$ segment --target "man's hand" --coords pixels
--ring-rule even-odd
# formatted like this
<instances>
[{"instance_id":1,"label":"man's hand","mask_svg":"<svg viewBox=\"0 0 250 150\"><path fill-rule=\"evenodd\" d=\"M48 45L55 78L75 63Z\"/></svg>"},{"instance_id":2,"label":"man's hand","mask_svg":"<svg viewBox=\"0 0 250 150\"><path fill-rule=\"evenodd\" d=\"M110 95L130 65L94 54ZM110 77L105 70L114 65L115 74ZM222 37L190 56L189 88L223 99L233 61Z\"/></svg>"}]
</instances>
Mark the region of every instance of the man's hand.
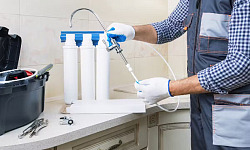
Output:
<instances>
[{"instance_id":1,"label":"man's hand","mask_svg":"<svg viewBox=\"0 0 250 150\"><path fill-rule=\"evenodd\" d=\"M118 42L122 42L134 39L135 35L135 31L133 27L129 25L118 23L113 23L108 27L107 31L108 29L107 37L109 38L107 39L110 45L113 45L110 42L110 38L112 38L116 40Z\"/></svg>"},{"instance_id":2,"label":"man's hand","mask_svg":"<svg viewBox=\"0 0 250 150\"><path fill-rule=\"evenodd\" d=\"M145 99L145 102L149 104L154 104L166 98L171 97L170 91L169 90L169 86L170 80L165 78L159 77L157 78L152 78L141 81L135 83L135 87L137 90L138 91L137 94L138 97L141 98Z\"/></svg>"}]
</instances>

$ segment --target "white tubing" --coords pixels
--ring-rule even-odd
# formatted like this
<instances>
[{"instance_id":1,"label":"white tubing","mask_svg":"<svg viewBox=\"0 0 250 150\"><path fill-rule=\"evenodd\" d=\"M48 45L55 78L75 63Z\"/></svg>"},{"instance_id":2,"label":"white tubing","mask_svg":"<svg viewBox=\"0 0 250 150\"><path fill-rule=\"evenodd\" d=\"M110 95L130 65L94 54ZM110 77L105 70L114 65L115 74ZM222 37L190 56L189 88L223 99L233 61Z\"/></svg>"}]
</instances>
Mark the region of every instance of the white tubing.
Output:
<instances>
[{"instance_id":1,"label":"white tubing","mask_svg":"<svg viewBox=\"0 0 250 150\"><path fill-rule=\"evenodd\" d=\"M65 46L63 46L64 68L64 100L66 104L71 104L73 100L78 99L78 47L76 46L75 39L75 35L73 34L68 34L67 33L66 38Z\"/></svg>"},{"instance_id":2,"label":"white tubing","mask_svg":"<svg viewBox=\"0 0 250 150\"><path fill-rule=\"evenodd\" d=\"M130 64L127 64L126 66L128 70L131 74L137 83L138 83L138 80L133 71L132 66L131 68Z\"/></svg>"},{"instance_id":3,"label":"white tubing","mask_svg":"<svg viewBox=\"0 0 250 150\"><path fill-rule=\"evenodd\" d=\"M152 49L158 54L168 67L170 71L174 78L175 81L176 79L176 77L172 69L164 57L153 47L149 44L147 43L141 42L143 43ZM168 109L163 107L156 103L157 106L164 111L169 112L174 112L178 109L180 102L180 97L178 96L177 100L177 104L175 108L176 109L170 110Z\"/></svg>"},{"instance_id":4,"label":"white tubing","mask_svg":"<svg viewBox=\"0 0 250 150\"><path fill-rule=\"evenodd\" d=\"M95 100L95 47L94 47L91 39L92 35L90 34L83 34L83 42L81 48L80 46L81 58L81 86L82 96L82 100Z\"/></svg>"},{"instance_id":5,"label":"white tubing","mask_svg":"<svg viewBox=\"0 0 250 150\"><path fill-rule=\"evenodd\" d=\"M97 46L96 47L96 100L108 100L109 98L109 88L110 64L110 54L111 53L107 52L105 44L102 41L103 39L106 40L106 35L102 34L100 34L100 39Z\"/></svg>"}]
</instances>

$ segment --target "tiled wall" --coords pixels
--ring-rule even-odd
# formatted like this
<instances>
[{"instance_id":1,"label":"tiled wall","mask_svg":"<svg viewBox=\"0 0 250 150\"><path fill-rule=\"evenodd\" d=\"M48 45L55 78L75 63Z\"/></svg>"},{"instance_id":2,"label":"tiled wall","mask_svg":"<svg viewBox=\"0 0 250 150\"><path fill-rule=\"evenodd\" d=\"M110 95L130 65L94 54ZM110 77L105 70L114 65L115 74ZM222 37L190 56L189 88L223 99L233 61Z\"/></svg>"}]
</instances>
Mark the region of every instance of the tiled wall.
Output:
<instances>
[{"instance_id":1,"label":"tiled wall","mask_svg":"<svg viewBox=\"0 0 250 150\"><path fill-rule=\"evenodd\" d=\"M9 28L11 33L19 34L23 40L19 67L30 67L39 69L49 63L53 63L54 67L51 71L51 76L49 81L46 86L46 98L63 97L63 61L62 45L59 38L61 30L101 30L100 26L97 22L93 15L83 11L78 13L73 20L73 29L69 29L69 15L76 9L82 7L87 7L94 10L104 22L106 26L113 22L120 22L133 25L146 24L162 20L166 18L175 4L171 4L176 0L125 0L72 0L74 1L66 0L0 0L0 26L5 26ZM168 77L168 70L161 59L149 48L140 42L130 41L120 45L124 48L124 53L134 70L139 79L143 79L158 76ZM154 46L167 58L168 58L179 78L186 76L185 72L186 60L184 37L175 42L158 46ZM111 52L111 75L110 79L111 91L110 89L111 98L125 98L129 96L113 92L111 88L118 86L132 84L134 80L126 69L120 58L115 52Z\"/></svg>"},{"instance_id":2,"label":"tiled wall","mask_svg":"<svg viewBox=\"0 0 250 150\"><path fill-rule=\"evenodd\" d=\"M184 35L177 39L173 41L168 43L168 61L172 68L175 74L177 79L182 79L186 77L187 77L187 44L186 46L187 40L186 40L187 38L185 33ZM168 13L171 14L171 13L175 8L179 1L173 0L168 0Z\"/></svg>"}]
</instances>

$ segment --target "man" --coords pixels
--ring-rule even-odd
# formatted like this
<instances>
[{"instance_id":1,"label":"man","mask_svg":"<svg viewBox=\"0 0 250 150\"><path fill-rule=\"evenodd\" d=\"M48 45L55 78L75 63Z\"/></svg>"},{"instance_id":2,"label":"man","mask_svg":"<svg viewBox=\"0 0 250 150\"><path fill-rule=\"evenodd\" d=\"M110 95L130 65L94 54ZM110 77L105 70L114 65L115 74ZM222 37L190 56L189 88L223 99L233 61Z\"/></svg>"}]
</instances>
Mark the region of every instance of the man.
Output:
<instances>
[{"instance_id":1,"label":"man","mask_svg":"<svg viewBox=\"0 0 250 150\"><path fill-rule=\"evenodd\" d=\"M250 105L250 75L250 0L181 0L176 8L166 20L149 25L133 26L117 23L110 24L108 35L109 38L114 38L119 42L123 42L131 39L157 44L169 42L181 36L187 31L188 33L188 78L182 80L174 81L163 78L153 78L141 81L135 85L139 97L145 99L148 103L153 104L168 97L186 94L191 94L191 144L193 150L241 150L250 149L250 108L246 105Z\"/></svg>"}]
</instances>

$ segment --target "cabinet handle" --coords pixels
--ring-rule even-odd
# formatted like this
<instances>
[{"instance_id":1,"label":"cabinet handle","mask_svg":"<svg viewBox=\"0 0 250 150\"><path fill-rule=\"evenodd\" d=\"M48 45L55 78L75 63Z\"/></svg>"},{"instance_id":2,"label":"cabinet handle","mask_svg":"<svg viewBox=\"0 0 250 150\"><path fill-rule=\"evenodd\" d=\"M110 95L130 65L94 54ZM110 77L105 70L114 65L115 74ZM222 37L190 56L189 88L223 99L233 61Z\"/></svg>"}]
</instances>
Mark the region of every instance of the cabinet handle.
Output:
<instances>
[{"instance_id":1,"label":"cabinet handle","mask_svg":"<svg viewBox=\"0 0 250 150\"><path fill-rule=\"evenodd\" d=\"M109 148L107 149L110 150L114 150L118 148L118 147L122 145L122 141L120 140L119 139L119 144L116 144L112 146Z\"/></svg>"}]
</instances>

